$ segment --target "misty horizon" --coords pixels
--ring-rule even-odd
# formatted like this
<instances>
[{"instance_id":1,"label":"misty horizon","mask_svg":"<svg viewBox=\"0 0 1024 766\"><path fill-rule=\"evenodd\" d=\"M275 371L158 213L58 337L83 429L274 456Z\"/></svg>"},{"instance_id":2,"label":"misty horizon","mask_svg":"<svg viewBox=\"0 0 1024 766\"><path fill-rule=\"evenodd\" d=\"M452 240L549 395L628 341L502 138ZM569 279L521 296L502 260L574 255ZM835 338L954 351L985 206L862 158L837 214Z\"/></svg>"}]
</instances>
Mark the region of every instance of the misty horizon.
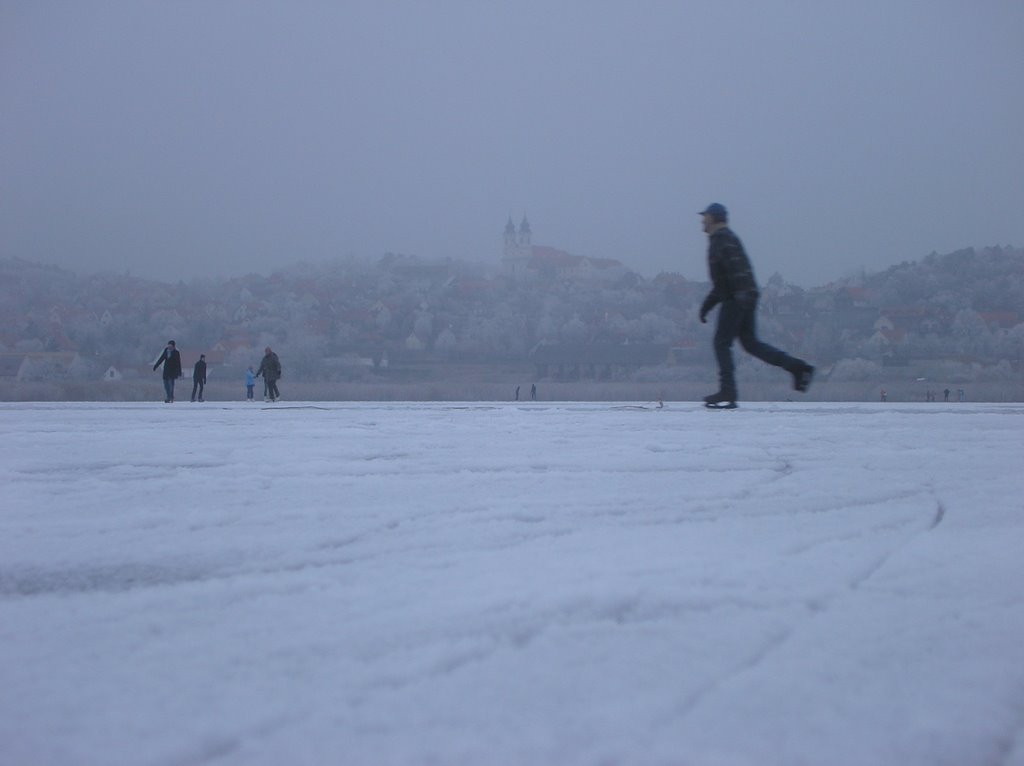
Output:
<instances>
[{"instance_id":1,"label":"misty horizon","mask_svg":"<svg viewBox=\"0 0 1024 766\"><path fill-rule=\"evenodd\" d=\"M359 264L367 267L393 257L419 259L426 263L456 262L472 269L482 269L488 278L508 277L506 265L498 255L492 261L455 258L444 256L427 257L412 253L397 253L388 251L373 255L341 255L315 260L301 259L269 265L261 269L242 269L228 273L161 276L138 272L129 267L121 271L104 268L87 269L59 263L19 258L14 259L33 266L61 269L80 277L99 276L125 277L165 285L200 280L217 284L250 277L269 278L277 274L288 274L309 269L323 273L328 272L332 267ZM896 267L924 262L927 258L951 256L963 252L990 252L995 251L1014 252L1022 249L1009 245L991 245L983 247L968 247L944 253L933 252L919 258L909 258L872 268L851 269L843 274L822 282L805 283L790 279L780 272L772 272L758 277L758 283L763 287L776 275L781 276L785 284L806 290L818 289L883 274ZM654 274L631 268L629 263L623 263L624 270L647 280L652 280L663 274L677 274L694 283L710 283L707 274L687 274L678 269L665 269ZM559 250L544 244L534 244L535 250L542 251ZM575 257L579 254L566 253Z\"/></svg>"},{"instance_id":2,"label":"misty horizon","mask_svg":"<svg viewBox=\"0 0 1024 766\"><path fill-rule=\"evenodd\" d=\"M0 130L0 255L82 271L124 272L162 281L273 272L297 264L397 253L497 265L504 222L529 217L537 243L591 258L614 259L646 277L665 271L705 281L705 241L696 212L712 201L724 202L762 283L775 273L805 288L939 252L1024 244L1024 147L1021 140L1024 6L1000 1L973 8L952 3L715 5L586 3L577 0L554 5L530 2L484 6L466 3L243 4L13 3L0 8L0 96L8 106Z\"/></svg>"}]
</instances>

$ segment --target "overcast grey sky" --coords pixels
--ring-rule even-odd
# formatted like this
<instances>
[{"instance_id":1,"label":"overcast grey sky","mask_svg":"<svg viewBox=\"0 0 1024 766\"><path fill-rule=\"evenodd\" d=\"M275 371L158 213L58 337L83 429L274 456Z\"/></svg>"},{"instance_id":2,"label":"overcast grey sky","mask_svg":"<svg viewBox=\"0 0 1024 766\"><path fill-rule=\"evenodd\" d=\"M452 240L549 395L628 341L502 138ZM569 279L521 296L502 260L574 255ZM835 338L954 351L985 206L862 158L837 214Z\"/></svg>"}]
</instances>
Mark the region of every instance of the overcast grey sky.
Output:
<instances>
[{"instance_id":1,"label":"overcast grey sky","mask_svg":"<svg viewBox=\"0 0 1024 766\"><path fill-rule=\"evenodd\" d=\"M298 261L392 252L497 261L506 219L528 215L536 242L588 256L617 258L648 277L668 269L704 280L705 241L695 212L711 201L725 202L763 282L775 271L806 288L854 272L969 246L1024 245L1024 4L1018 0L660 2L585 0L338 2L0 0L0 253L81 270L112 270L165 279L266 273Z\"/></svg>"}]
</instances>

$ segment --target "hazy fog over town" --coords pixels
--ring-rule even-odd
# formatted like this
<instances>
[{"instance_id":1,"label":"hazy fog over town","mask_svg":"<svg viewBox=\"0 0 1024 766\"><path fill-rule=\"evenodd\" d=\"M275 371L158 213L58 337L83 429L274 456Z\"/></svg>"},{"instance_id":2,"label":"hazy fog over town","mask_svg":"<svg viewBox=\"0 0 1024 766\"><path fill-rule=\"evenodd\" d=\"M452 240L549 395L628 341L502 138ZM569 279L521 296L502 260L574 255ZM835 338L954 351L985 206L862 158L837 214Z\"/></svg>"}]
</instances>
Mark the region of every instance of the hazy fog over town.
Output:
<instances>
[{"instance_id":1,"label":"hazy fog over town","mask_svg":"<svg viewBox=\"0 0 1024 766\"><path fill-rule=\"evenodd\" d=\"M704 280L704 238L695 212L714 199L728 205L763 282L776 271L803 288L940 252L1024 243L1024 149L1021 141L1024 5L1014 2L631 3L578 1L502 3L440 2L251 3L59 2L6 0L0 8L0 256L85 271L108 271L164 280L265 274L301 261L323 264L339 257L378 258L387 252L490 263L500 255L502 226L529 216L536 243L594 259L614 259L648 278L666 270Z\"/></svg>"},{"instance_id":2,"label":"hazy fog over town","mask_svg":"<svg viewBox=\"0 0 1024 766\"><path fill-rule=\"evenodd\" d=\"M929 766L1024 765L1024 604L1020 590L1024 356L1024 1L1003 0L0 0L0 689L0 765L529 764Z\"/></svg>"}]
</instances>

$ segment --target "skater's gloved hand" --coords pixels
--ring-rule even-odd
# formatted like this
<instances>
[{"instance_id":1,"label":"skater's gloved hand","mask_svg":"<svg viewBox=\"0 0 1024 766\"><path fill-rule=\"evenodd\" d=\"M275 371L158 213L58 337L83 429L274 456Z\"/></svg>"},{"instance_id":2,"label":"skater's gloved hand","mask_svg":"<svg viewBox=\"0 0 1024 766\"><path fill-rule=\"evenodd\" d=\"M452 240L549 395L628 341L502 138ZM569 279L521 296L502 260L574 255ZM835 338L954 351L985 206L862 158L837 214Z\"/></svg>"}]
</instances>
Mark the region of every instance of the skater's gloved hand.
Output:
<instances>
[{"instance_id":1,"label":"skater's gloved hand","mask_svg":"<svg viewBox=\"0 0 1024 766\"><path fill-rule=\"evenodd\" d=\"M701 323L707 323L707 316L714 306L715 303L710 296L702 302L699 313L699 318Z\"/></svg>"}]
</instances>

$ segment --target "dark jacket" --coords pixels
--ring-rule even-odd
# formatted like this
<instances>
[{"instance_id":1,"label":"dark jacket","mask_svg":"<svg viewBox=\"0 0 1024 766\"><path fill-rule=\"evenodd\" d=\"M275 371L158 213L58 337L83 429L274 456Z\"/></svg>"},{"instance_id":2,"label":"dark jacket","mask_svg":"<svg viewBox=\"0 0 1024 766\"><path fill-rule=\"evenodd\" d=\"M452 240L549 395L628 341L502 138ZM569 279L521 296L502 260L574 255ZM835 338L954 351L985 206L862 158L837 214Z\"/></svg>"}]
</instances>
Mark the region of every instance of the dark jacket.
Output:
<instances>
[{"instance_id":1,"label":"dark jacket","mask_svg":"<svg viewBox=\"0 0 1024 766\"><path fill-rule=\"evenodd\" d=\"M257 378L261 375L268 381L275 381L281 377L281 365L278 357L276 353L272 352L263 357L259 368L256 373Z\"/></svg>"},{"instance_id":2,"label":"dark jacket","mask_svg":"<svg viewBox=\"0 0 1024 766\"><path fill-rule=\"evenodd\" d=\"M163 363L163 379L176 379L182 377L181 357L179 351L176 349L165 348L160 357L153 367L154 372Z\"/></svg>"},{"instance_id":3,"label":"dark jacket","mask_svg":"<svg viewBox=\"0 0 1024 766\"><path fill-rule=\"evenodd\" d=\"M758 290L751 264L740 240L728 227L723 227L709 235L708 262L709 272L712 283L711 291L702 304L701 314L704 315L722 301L739 298L757 299Z\"/></svg>"},{"instance_id":4,"label":"dark jacket","mask_svg":"<svg viewBox=\"0 0 1024 766\"><path fill-rule=\"evenodd\" d=\"M200 360L195 363L193 370L193 381L200 382L206 384L207 365L204 360Z\"/></svg>"}]
</instances>

